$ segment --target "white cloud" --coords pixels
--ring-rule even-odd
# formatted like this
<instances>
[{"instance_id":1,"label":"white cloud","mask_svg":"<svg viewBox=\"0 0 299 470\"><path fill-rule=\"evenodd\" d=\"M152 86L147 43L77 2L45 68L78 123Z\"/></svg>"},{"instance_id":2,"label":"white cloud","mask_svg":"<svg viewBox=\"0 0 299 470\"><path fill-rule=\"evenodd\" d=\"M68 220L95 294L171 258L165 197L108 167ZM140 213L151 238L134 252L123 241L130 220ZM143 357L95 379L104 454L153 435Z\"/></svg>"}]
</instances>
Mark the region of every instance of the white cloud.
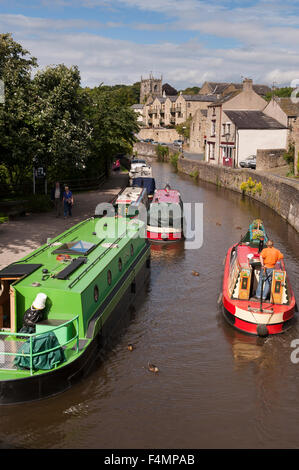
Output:
<instances>
[{"instance_id":1,"label":"white cloud","mask_svg":"<svg viewBox=\"0 0 299 470\"><path fill-rule=\"evenodd\" d=\"M142 35L142 31L165 31L171 29L179 34L180 30L209 35L236 41L237 47L216 47L216 40L212 46L207 42L203 43L196 39L184 43L164 41L150 44L142 44L123 39L114 39L107 37L109 28L124 27L122 21L101 22L96 20L32 18L21 15L0 15L0 30L5 31L13 31L15 40L20 42L37 58L41 67L52 64L63 63L67 65L79 65L83 85L94 86L103 81L108 84L122 83L132 83L151 71L158 74L163 74L164 80L179 88L188 85L200 85L205 79L224 81L241 81L241 75L252 77L255 82L270 84L274 81L279 84L288 84L299 75L299 62L297 47L299 41L298 16L295 15L298 4L290 0L282 1L261 1L251 7L245 7L244 2L236 1L234 11L228 9L224 0L212 2L192 0L83 0L73 0L71 4L84 5L93 8L98 6L117 9L120 4L165 15L165 22L157 24L132 22L127 28L137 31ZM68 4L68 0L56 0L56 4L63 2ZM95 33L86 32L92 29Z\"/></svg>"}]
</instances>

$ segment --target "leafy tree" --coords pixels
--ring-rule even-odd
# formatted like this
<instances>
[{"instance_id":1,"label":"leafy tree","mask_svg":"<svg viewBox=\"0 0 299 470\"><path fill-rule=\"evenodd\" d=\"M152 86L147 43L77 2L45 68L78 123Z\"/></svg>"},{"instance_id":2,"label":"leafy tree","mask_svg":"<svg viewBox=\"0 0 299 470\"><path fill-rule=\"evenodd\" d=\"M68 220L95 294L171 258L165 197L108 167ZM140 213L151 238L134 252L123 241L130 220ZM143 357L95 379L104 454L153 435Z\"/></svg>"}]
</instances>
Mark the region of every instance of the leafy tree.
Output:
<instances>
[{"instance_id":1,"label":"leafy tree","mask_svg":"<svg viewBox=\"0 0 299 470\"><path fill-rule=\"evenodd\" d=\"M279 88L272 90L274 91L269 92L265 95L265 99L268 101L270 101L274 95L275 96L284 98L287 97L291 97L292 91L293 93L293 88L291 87L281 87L283 88Z\"/></svg>"},{"instance_id":2,"label":"leafy tree","mask_svg":"<svg viewBox=\"0 0 299 470\"><path fill-rule=\"evenodd\" d=\"M126 153L131 150L131 147L135 140L134 134L138 132L139 128L135 112L124 104L122 93L120 89L115 89L111 92L104 87L98 87L87 92L90 102L85 108L86 118L90 123L92 128L92 140L91 147L92 155L91 159L96 167L102 167L107 175L109 170L109 164L113 157L118 153Z\"/></svg>"},{"instance_id":3,"label":"leafy tree","mask_svg":"<svg viewBox=\"0 0 299 470\"><path fill-rule=\"evenodd\" d=\"M122 84L111 86L100 84L101 92L110 92L114 95L118 91L118 94L114 96L118 96L119 104L125 106L130 106L139 102L140 92L140 82L137 82L132 85L124 85ZM85 88L85 91L91 92L91 88Z\"/></svg>"},{"instance_id":4,"label":"leafy tree","mask_svg":"<svg viewBox=\"0 0 299 470\"><path fill-rule=\"evenodd\" d=\"M193 87L189 87L184 90L181 90L182 94L194 95L199 93L200 89L200 87L195 86Z\"/></svg>"},{"instance_id":5,"label":"leafy tree","mask_svg":"<svg viewBox=\"0 0 299 470\"><path fill-rule=\"evenodd\" d=\"M32 159L36 149L36 139L32 132L30 120L30 104L32 97L32 93L31 74L32 68L37 66L36 59L29 54L22 46L13 40L11 34L0 34L0 77L3 81L5 86L5 100L4 104L0 104L0 164L2 164L9 183L14 184L19 184L26 176L32 164Z\"/></svg>"},{"instance_id":6,"label":"leafy tree","mask_svg":"<svg viewBox=\"0 0 299 470\"><path fill-rule=\"evenodd\" d=\"M89 124L84 118L84 107L86 103L85 95L80 92L80 75L77 67L68 68L64 64L48 68L36 74L32 82L34 98L31 108L31 123L38 140L38 148L36 154L36 158L39 164L46 167L51 176L56 178L62 175L69 177L78 171L85 168L90 152L89 148L91 130Z\"/></svg>"},{"instance_id":7,"label":"leafy tree","mask_svg":"<svg viewBox=\"0 0 299 470\"><path fill-rule=\"evenodd\" d=\"M192 116L189 116L186 121L182 123L175 126L175 128L179 135L183 137L184 139L188 140L190 137L190 130L191 126Z\"/></svg>"}]
</instances>

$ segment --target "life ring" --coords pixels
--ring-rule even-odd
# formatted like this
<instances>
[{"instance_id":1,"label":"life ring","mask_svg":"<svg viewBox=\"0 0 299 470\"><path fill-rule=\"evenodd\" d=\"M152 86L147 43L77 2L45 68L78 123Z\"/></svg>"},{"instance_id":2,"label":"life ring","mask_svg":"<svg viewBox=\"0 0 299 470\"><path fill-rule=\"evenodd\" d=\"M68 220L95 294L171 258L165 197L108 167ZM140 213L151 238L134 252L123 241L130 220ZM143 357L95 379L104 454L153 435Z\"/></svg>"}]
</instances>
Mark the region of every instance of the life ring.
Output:
<instances>
[{"instance_id":1,"label":"life ring","mask_svg":"<svg viewBox=\"0 0 299 470\"><path fill-rule=\"evenodd\" d=\"M68 261L72 259L71 258L70 255L64 254L59 254L58 256L57 254L56 260L60 262Z\"/></svg>"}]
</instances>

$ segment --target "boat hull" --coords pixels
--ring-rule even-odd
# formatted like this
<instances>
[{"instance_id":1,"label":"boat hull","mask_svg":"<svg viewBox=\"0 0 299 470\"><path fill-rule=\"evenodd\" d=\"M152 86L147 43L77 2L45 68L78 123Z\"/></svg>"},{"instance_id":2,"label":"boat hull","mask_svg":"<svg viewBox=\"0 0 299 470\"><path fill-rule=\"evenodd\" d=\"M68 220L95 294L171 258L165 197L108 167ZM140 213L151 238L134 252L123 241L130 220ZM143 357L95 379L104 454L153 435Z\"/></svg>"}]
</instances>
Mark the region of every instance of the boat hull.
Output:
<instances>
[{"instance_id":1,"label":"boat hull","mask_svg":"<svg viewBox=\"0 0 299 470\"><path fill-rule=\"evenodd\" d=\"M181 242L183 239L183 235L180 233L174 233L176 234L170 233L163 233L163 237L161 233L147 231L147 238L150 243L155 243L164 244Z\"/></svg>"},{"instance_id":2,"label":"boat hull","mask_svg":"<svg viewBox=\"0 0 299 470\"><path fill-rule=\"evenodd\" d=\"M135 272L134 283L130 282L125 291L111 312L107 320L97 332L88 345L84 349L84 340L79 341L82 346L82 353L73 361L63 366L51 371L30 376L24 378L0 381L0 405L4 405L15 404L39 400L51 397L70 389L74 384L80 381L89 374L96 359L104 348L109 342L112 334L117 328L120 322L134 306L139 298L140 300L145 292L145 288L149 280L150 252L148 245L141 253L142 257L137 259L126 274L125 278L119 288L120 290L126 280L127 281L133 269ZM137 265L141 262L139 270Z\"/></svg>"},{"instance_id":3,"label":"boat hull","mask_svg":"<svg viewBox=\"0 0 299 470\"><path fill-rule=\"evenodd\" d=\"M237 330L243 333L256 336L265 336L283 333L294 326L295 320L294 316L290 318L290 319L280 323L269 325L254 323L243 320L230 313L223 305L222 307L223 315L226 321L233 327Z\"/></svg>"},{"instance_id":4,"label":"boat hull","mask_svg":"<svg viewBox=\"0 0 299 470\"><path fill-rule=\"evenodd\" d=\"M231 253L235 246L233 246L228 251L225 261L225 266L223 279L222 296L222 310L224 317L229 324L239 331L252 335L261 336L267 336L282 333L292 327L296 320L295 315L296 305L295 298L290 286L291 299L288 305L282 305L274 304L269 301L265 301L262 305L261 311L259 301L231 299L228 293L229 277Z\"/></svg>"}]
</instances>

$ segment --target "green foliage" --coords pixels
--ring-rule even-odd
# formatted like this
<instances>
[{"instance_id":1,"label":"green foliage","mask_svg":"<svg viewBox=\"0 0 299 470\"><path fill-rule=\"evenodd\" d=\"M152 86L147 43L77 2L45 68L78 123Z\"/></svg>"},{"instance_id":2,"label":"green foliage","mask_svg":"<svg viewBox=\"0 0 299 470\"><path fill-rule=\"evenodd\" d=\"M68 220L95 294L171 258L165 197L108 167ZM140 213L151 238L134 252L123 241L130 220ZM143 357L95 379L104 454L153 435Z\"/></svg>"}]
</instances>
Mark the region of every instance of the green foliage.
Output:
<instances>
[{"instance_id":1,"label":"green foliage","mask_svg":"<svg viewBox=\"0 0 299 470\"><path fill-rule=\"evenodd\" d=\"M263 231L261 230L256 230L253 234L252 239L254 240L263 238L265 235Z\"/></svg>"},{"instance_id":2,"label":"green foliage","mask_svg":"<svg viewBox=\"0 0 299 470\"><path fill-rule=\"evenodd\" d=\"M294 169L295 151L295 147L293 144L289 144L289 147L287 152L285 152L283 156L285 160L289 166L289 171L287 174L287 176L293 176L294 174Z\"/></svg>"},{"instance_id":3,"label":"green foliage","mask_svg":"<svg viewBox=\"0 0 299 470\"><path fill-rule=\"evenodd\" d=\"M32 101L31 70L37 66L36 58L30 56L28 51L24 49L21 45L15 42L10 34L0 34L0 77L3 81L5 86L5 103L0 105L0 148L1 162L5 167L7 175L11 183L18 184L26 173L30 168L33 156L35 152L37 142L33 134L31 124L31 110L30 106Z\"/></svg>"},{"instance_id":4,"label":"green foliage","mask_svg":"<svg viewBox=\"0 0 299 470\"><path fill-rule=\"evenodd\" d=\"M132 85L124 85L122 84L111 86L101 84L100 87L102 92L113 93L117 98L119 105L124 106L130 106L139 102L140 92L140 82L137 82ZM93 89L88 88L83 89L88 93Z\"/></svg>"},{"instance_id":5,"label":"green foliage","mask_svg":"<svg viewBox=\"0 0 299 470\"><path fill-rule=\"evenodd\" d=\"M186 121L182 123L175 126L175 128L177 132L181 137L182 135L184 139L189 139L190 137L190 130L191 126L192 116L189 116Z\"/></svg>"},{"instance_id":6,"label":"green foliage","mask_svg":"<svg viewBox=\"0 0 299 470\"><path fill-rule=\"evenodd\" d=\"M243 194L244 194L247 192L251 195L253 195L257 193L260 194L262 193L262 184L261 182L257 183L256 180L252 180L251 176L250 178L246 181L248 182L242 182L240 186L240 188Z\"/></svg>"},{"instance_id":7,"label":"green foliage","mask_svg":"<svg viewBox=\"0 0 299 470\"><path fill-rule=\"evenodd\" d=\"M278 88L270 92L269 92L265 95L265 99L268 101L270 101L271 100L273 96L282 97L291 97L292 91L293 93L293 88L291 87L281 87L283 88Z\"/></svg>"},{"instance_id":8,"label":"green foliage","mask_svg":"<svg viewBox=\"0 0 299 470\"><path fill-rule=\"evenodd\" d=\"M47 212L52 210L53 206L53 204L49 197L50 196L42 195L32 195L31 197L27 198L26 207L26 211L29 212L38 212L36 213L43 212Z\"/></svg>"},{"instance_id":9,"label":"green foliage","mask_svg":"<svg viewBox=\"0 0 299 470\"><path fill-rule=\"evenodd\" d=\"M63 175L69 177L77 170L85 169L90 152L90 142L91 128L82 113L87 102L85 95L80 93L80 75L77 67L67 68L64 64L53 67L48 67L44 70L36 74L32 82L32 88L35 99L31 106L32 114L31 124L36 136L39 136L35 157L38 161L38 165L47 168L48 177L55 179Z\"/></svg>"},{"instance_id":10,"label":"green foliage","mask_svg":"<svg viewBox=\"0 0 299 470\"><path fill-rule=\"evenodd\" d=\"M114 155L118 153L131 153L133 144L135 140L134 133L138 132L139 128L136 115L132 109L126 105L120 104L119 93L119 89L106 91L101 86L85 92L88 99L88 104L85 108L85 115L92 128L91 139L91 162L97 169L101 164L107 175L109 168L109 164Z\"/></svg>"},{"instance_id":11,"label":"green foliage","mask_svg":"<svg viewBox=\"0 0 299 470\"><path fill-rule=\"evenodd\" d=\"M181 90L182 94L194 95L199 93L199 92L201 88L196 86L192 87L189 87L183 90Z\"/></svg>"},{"instance_id":12,"label":"green foliage","mask_svg":"<svg viewBox=\"0 0 299 470\"><path fill-rule=\"evenodd\" d=\"M2 214L0 214L0 224L7 222L9 220L8 216L6 216Z\"/></svg>"},{"instance_id":13,"label":"green foliage","mask_svg":"<svg viewBox=\"0 0 299 470\"><path fill-rule=\"evenodd\" d=\"M161 146L159 143L156 147L156 152L158 161L165 161L167 158L169 154L169 148L166 146Z\"/></svg>"},{"instance_id":14,"label":"green foliage","mask_svg":"<svg viewBox=\"0 0 299 470\"><path fill-rule=\"evenodd\" d=\"M37 65L36 59L18 43L13 40L11 34L0 34L0 77L5 83L5 103L0 105L0 153L1 157L0 174L0 181L9 185L19 185L31 180L33 167L43 166L46 170L48 180L82 177L96 177L105 170L108 175L110 161L116 153L131 153L135 134L139 129L136 115L130 106L139 101L140 83L131 85L100 86L92 89L80 87L80 74L77 66L67 67L62 64L46 68L32 76L32 71Z\"/></svg>"},{"instance_id":15,"label":"green foliage","mask_svg":"<svg viewBox=\"0 0 299 470\"><path fill-rule=\"evenodd\" d=\"M178 152L176 152L170 155L170 161L173 166L177 171L178 167L178 160L180 153Z\"/></svg>"},{"instance_id":16,"label":"green foliage","mask_svg":"<svg viewBox=\"0 0 299 470\"><path fill-rule=\"evenodd\" d=\"M195 170L194 171L190 173L190 176L194 178L196 180L198 180L199 175L199 171L197 169Z\"/></svg>"}]
</instances>

